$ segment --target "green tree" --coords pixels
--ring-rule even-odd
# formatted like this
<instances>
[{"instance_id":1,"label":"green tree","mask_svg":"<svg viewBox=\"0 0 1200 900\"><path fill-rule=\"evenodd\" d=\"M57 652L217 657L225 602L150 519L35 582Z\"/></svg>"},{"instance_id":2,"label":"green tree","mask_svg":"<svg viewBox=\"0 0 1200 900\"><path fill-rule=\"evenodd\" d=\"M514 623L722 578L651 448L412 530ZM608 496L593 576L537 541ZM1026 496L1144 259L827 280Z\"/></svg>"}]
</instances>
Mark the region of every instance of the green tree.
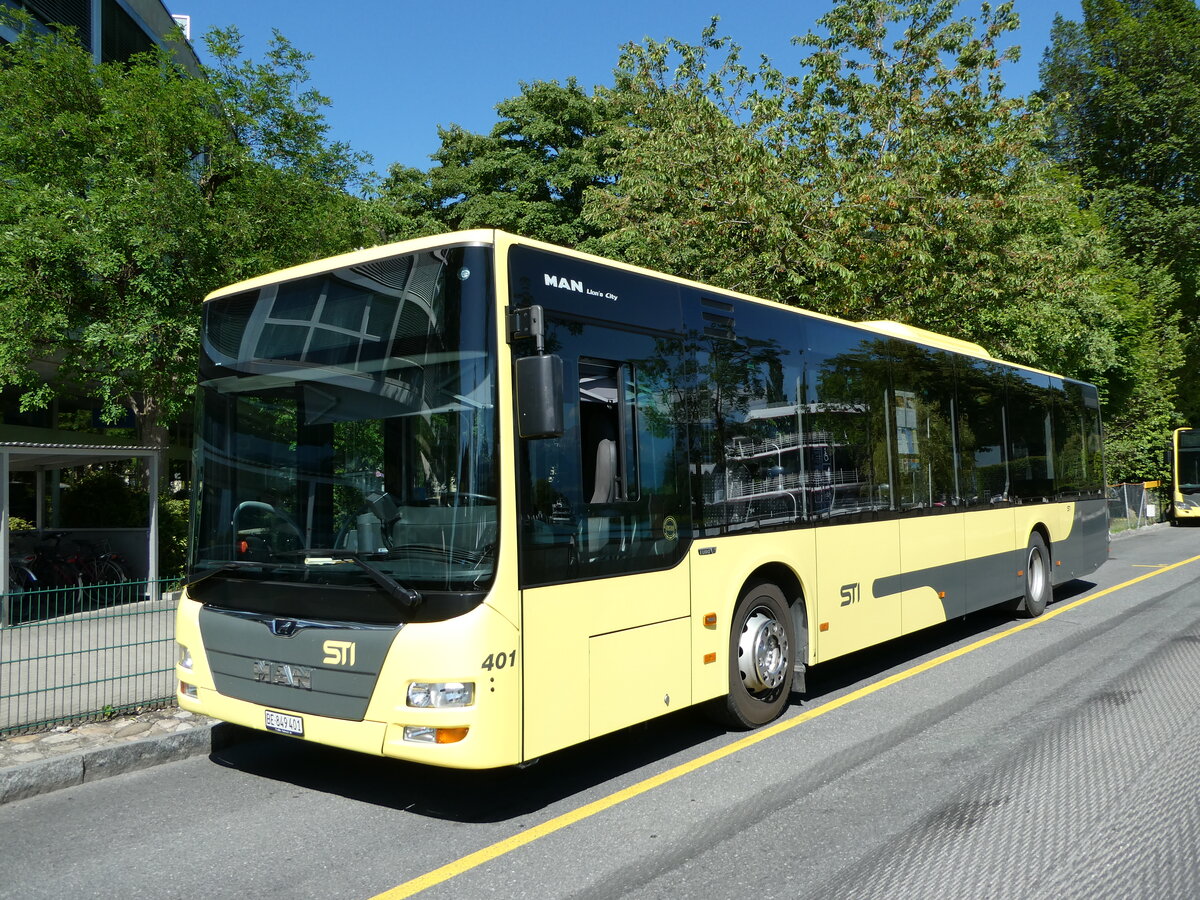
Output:
<instances>
[{"instance_id":1,"label":"green tree","mask_svg":"<svg viewBox=\"0 0 1200 900\"><path fill-rule=\"evenodd\" d=\"M622 53L612 89L600 91L606 113L606 144L611 151L616 183L587 193L582 216L595 235L584 249L714 284L779 299L796 295L781 284L796 274L793 263L804 242L799 235L810 209L810 198L782 161L778 146L765 141L761 129L776 118L778 100L756 93L761 81L777 86L782 77L764 59L761 73L754 73L741 64L739 47L717 36L715 18L696 46L674 39L626 45ZM724 52L725 59L710 71L709 56Z\"/></svg>"},{"instance_id":2,"label":"green tree","mask_svg":"<svg viewBox=\"0 0 1200 900\"><path fill-rule=\"evenodd\" d=\"M189 77L163 52L142 54L125 63L96 64L69 31L40 35L28 29L0 51L0 234L0 385L19 388L23 409L44 407L57 392L99 397L110 421L132 408L142 443L165 446L167 425L187 404L195 374L201 298L220 285L362 243L362 203L348 194L363 160L327 138L320 96L306 89L305 57L277 34L263 66L240 62L240 39L235 31L214 31L205 39L217 64L204 78ZM46 363L55 374L46 381Z\"/></svg>"},{"instance_id":3,"label":"green tree","mask_svg":"<svg viewBox=\"0 0 1200 900\"><path fill-rule=\"evenodd\" d=\"M494 227L572 247L591 233L580 217L585 191L612 181L605 169L599 105L572 78L564 85L541 81L521 85L521 93L498 104L499 120L488 135L475 134L457 125L438 129L441 146L433 157L436 164L426 173L410 167L392 166L383 184L376 211L385 231L397 238L468 228Z\"/></svg>"},{"instance_id":4,"label":"green tree","mask_svg":"<svg viewBox=\"0 0 1200 900\"><path fill-rule=\"evenodd\" d=\"M1192 0L1084 0L1082 23L1057 18L1041 69L1044 94L1062 99L1057 105L1051 152L1081 178L1088 197L1118 236L1128 255L1167 270L1179 285L1177 305L1188 333L1191 358L1200 350L1200 117L1200 10ZM1200 417L1200 373L1194 366L1184 372L1181 408L1193 422Z\"/></svg>"},{"instance_id":5,"label":"green tree","mask_svg":"<svg viewBox=\"0 0 1200 900\"><path fill-rule=\"evenodd\" d=\"M980 343L1002 357L1092 380L1104 389L1111 421L1120 422L1129 467L1143 466L1154 439L1148 422L1159 422L1174 397L1173 367L1179 358L1177 323L1169 305L1173 290L1157 269L1130 262L1099 216L1080 208L1080 179L1044 155L1053 110L1040 100L1005 97L1002 68L1019 51L998 49L1018 23L1011 4L982 5L977 16L959 16L955 0L841 0L818 24L820 29L795 40L806 52L798 74L787 74L764 58L753 70L741 62L738 46L717 34L715 19L695 46L673 39L626 46L608 102L616 148L617 187L590 194L583 215L599 233L588 249L728 287L852 319L890 318ZM1148 418L1134 404L1158 397Z\"/></svg>"},{"instance_id":6,"label":"green tree","mask_svg":"<svg viewBox=\"0 0 1200 900\"><path fill-rule=\"evenodd\" d=\"M796 40L809 50L799 75L786 75L765 59L752 71L740 63L738 48L709 27L695 47L674 40L626 47L612 102L625 111L617 190L594 194L584 214L603 234L589 246L636 261L848 318L892 318L981 342L1004 355L1028 362L1070 359L1074 369L1103 370L1113 359L1103 323L1113 312L1083 283L1093 236L1079 233L1074 186L1039 152L1045 126L1039 105L1004 97L999 67L1012 53L997 50L998 40L1017 25L1010 5L983 9L978 19L954 18L955 2L844 0L820 21L823 31ZM714 52L725 55L719 66L708 63ZM1064 281L1080 289L1063 293Z\"/></svg>"}]
</instances>

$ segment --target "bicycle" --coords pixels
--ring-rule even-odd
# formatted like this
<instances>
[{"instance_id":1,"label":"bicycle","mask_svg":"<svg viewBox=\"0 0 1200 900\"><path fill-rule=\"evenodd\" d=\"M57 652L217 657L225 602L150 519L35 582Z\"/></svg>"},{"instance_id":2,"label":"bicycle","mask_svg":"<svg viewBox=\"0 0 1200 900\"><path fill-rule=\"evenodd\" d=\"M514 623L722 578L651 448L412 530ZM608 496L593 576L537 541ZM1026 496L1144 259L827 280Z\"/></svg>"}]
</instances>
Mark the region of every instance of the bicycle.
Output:
<instances>
[{"instance_id":1,"label":"bicycle","mask_svg":"<svg viewBox=\"0 0 1200 900\"><path fill-rule=\"evenodd\" d=\"M112 550L106 541L102 542L99 548L87 541L75 539L73 543L77 551L66 559L77 567L83 580L86 609L94 609L117 603L128 602L137 595L133 584L134 578L122 556Z\"/></svg>"},{"instance_id":2,"label":"bicycle","mask_svg":"<svg viewBox=\"0 0 1200 900\"><path fill-rule=\"evenodd\" d=\"M36 618L49 618L69 614L81 608L84 597L84 583L79 568L59 550L66 532L49 532L41 536L39 542L27 556L29 570L36 577L39 587L36 591L30 592Z\"/></svg>"}]
</instances>

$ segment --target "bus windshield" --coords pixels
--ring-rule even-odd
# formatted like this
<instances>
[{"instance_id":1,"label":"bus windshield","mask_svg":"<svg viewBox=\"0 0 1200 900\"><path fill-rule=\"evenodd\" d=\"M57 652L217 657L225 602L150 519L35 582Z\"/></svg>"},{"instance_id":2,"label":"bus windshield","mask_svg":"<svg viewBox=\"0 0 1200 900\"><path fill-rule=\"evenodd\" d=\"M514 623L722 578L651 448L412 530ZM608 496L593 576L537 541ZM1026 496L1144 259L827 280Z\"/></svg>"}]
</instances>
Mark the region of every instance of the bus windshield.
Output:
<instances>
[{"instance_id":1,"label":"bus windshield","mask_svg":"<svg viewBox=\"0 0 1200 900\"><path fill-rule=\"evenodd\" d=\"M1176 468L1177 485L1180 492L1186 494L1193 494L1200 493L1200 430L1181 430L1178 434L1178 452Z\"/></svg>"},{"instance_id":2,"label":"bus windshield","mask_svg":"<svg viewBox=\"0 0 1200 900\"><path fill-rule=\"evenodd\" d=\"M196 491L190 573L198 599L281 615L313 614L312 597L321 596L326 616L355 618L355 605L415 607L425 592L483 592L492 582L496 552L496 380L489 250L461 247L393 257L209 300L205 308L198 411ZM289 609L286 599L300 585L312 587L304 610ZM228 583L250 581L249 590L232 592ZM294 590L254 590L269 584Z\"/></svg>"}]
</instances>

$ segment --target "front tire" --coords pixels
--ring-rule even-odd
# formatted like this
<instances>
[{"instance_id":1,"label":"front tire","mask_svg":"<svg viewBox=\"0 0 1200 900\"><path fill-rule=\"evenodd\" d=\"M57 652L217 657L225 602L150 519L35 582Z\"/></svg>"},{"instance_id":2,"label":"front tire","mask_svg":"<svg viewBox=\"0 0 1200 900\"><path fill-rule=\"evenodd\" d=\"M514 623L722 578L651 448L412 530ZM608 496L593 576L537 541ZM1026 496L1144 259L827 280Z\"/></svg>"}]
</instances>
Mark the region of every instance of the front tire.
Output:
<instances>
[{"instance_id":1,"label":"front tire","mask_svg":"<svg viewBox=\"0 0 1200 900\"><path fill-rule=\"evenodd\" d=\"M729 659L728 668L729 690L727 697L717 699L714 709L715 716L724 724L743 729L749 729L766 724L779 716L787 704L794 675L796 643L791 612L782 591L774 584L758 583L750 586L742 595L733 613L728 650Z\"/></svg>"},{"instance_id":2,"label":"front tire","mask_svg":"<svg viewBox=\"0 0 1200 900\"><path fill-rule=\"evenodd\" d=\"M1024 595L1017 601L1015 609L1020 616L1031 618L1038 617L1043 613L1050 599L1052 592L1050 555L1046 544L1039 532L1033 532L1030 537L1026 552L1024 573L1025 583Z\"/></svg>"}]
</instances>

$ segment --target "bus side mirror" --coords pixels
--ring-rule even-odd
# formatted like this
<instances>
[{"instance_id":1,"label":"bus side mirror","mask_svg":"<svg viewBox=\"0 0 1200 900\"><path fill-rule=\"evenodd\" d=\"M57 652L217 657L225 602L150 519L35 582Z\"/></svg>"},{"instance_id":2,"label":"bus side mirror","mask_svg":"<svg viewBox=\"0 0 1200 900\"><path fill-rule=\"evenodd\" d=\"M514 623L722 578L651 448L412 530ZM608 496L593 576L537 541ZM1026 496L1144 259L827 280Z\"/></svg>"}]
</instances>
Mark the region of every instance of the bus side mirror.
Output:
<instances>
[{"instance_id":1,"label":"bus side mirror","mask_svg":"<svg viewBox=\"0 0 1200 900\"><path fill-rule=\"evenodd\" d=\"M1173 466L1174 460L1174 453L1173 449L1166 449L1164 452L1164 464L1168 469Z\"/></svg>"},{"instance_id":2,"label":"bus side mirror","mask_svg":"<svg viewBox=\"0 0 1200 900\"><path fill-rule=\"evenodd\" d=\"M564 432L563 361L556 355L538 355L520 358L516 362L516 388L518 435L523 438L560 438Z\"/></svg>"}]
</instances>

